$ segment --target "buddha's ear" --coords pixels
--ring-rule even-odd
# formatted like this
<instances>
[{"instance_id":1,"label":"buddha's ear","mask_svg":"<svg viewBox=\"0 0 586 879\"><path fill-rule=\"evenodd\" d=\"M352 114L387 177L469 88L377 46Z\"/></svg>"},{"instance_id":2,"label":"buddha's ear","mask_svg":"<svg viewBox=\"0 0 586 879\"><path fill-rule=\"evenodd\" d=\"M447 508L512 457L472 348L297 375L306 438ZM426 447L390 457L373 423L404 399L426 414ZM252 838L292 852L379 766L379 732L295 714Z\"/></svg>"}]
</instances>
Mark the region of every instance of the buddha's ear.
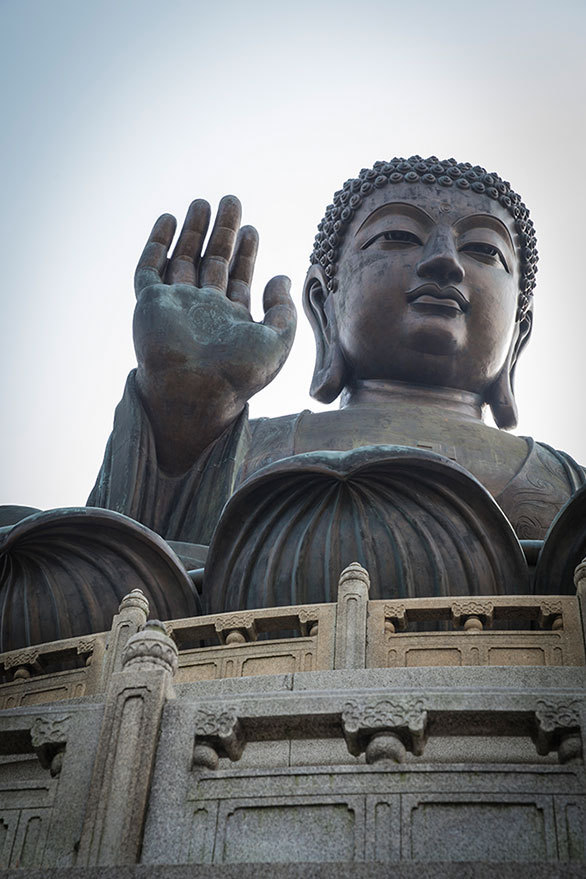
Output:
<instances>
[{"instance_id":1,"label":"buddha's ear","mask_svg":"<svg viewBox=\"0 0 586 879\"><path fill-rule=\"evenodd\" d=\"M338 342L337 328L332 300L333 294L327 292L327 280L320 264L313 264L307 274L303 292L303 306L314 333L316 348L316 363L310 389L311 396L323 403L330 403L338 397L345 385L345 364Z\"/></svg>"},{"instance_id":2,"label":"buddha's ear","mask_svg":"<svg viewBox=\"0 0 586 879\"><path fill-rule=\"evenodd\" d=\"M516 365L520 354L527 343L532 329L532 310L529 310L517 324L516 330L507 359L498 377L491 387L486 395L486 402L490 405L495 423L501 429L510 430L516 428L518 421L518 411L514 394L514 377Z\"/></svg>"}]
</instances>

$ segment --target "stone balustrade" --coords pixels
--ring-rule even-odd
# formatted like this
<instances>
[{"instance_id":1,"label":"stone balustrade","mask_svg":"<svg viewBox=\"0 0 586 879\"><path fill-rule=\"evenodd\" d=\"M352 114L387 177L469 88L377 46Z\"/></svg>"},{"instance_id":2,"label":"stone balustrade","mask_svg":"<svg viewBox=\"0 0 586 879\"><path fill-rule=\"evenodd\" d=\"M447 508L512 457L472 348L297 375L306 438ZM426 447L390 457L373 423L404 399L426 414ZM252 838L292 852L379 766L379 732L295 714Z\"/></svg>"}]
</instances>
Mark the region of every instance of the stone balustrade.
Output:
<instances>
[{"instance_id":1,"label":"stone balustrade","mask_svg":"<svg viewBox=\"0 0 586 879\"><path fill-rule=\"evenodd\" d=\"M586 589L573 596L506 596L430 598L395 601L368 600L368 574L358 565L350 566L341 577L337 603L259 609L166 621L165 630L178 646L178 667L175 684L228 678L346 668L368 668L470 666L582 666L586 663L582 617L586 614ZM127 639L143 626L148 616L148 603L140 591L136 589L123 600L110 632L53 642L0 655L0 669L4 672L0 686L0 709L58 701L104 693L111 674L120 669L122 652Z\"/></svg>"},{"instance_id":2,"label":"stone balustrade","mask_svg":"<svg viewBox=\"0 0 586 879\"><path fill-rule=\"evenodd\" d=\"M5 675L0 691L0 866L28 868L75 867L81 879L94 867L141 864L145 878L159 864L182 864L277 863L284 877L288 864L373 861L397 864L426 861L523 862L584 862L585 779L582 736L586 722L584 630L586 564L577 567L575 596L499 596L370 601L368 573L356 563L342 572L337 603L251 610L163 622L148 621L148 604L138 589L123 599L110 631L0 655Z\"/></svg>"}]
</instances>

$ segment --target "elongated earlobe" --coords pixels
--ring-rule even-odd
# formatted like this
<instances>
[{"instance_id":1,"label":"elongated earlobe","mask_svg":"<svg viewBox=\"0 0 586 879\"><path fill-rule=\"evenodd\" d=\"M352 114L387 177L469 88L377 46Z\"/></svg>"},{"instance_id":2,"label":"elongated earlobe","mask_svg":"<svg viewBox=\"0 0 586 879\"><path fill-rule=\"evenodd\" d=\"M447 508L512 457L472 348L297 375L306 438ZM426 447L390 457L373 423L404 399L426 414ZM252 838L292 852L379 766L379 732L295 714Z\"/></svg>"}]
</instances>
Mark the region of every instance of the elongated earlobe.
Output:
<instances>
[{"instance_id":1,"label":"elongated earlobe","mask_svg":"<svg viewBox=\"0 0 586 879\"><path fill-rule=\"evenodd\" d=\"M496 424L500 429L510 430L516 428L518 421L518 411L513 388L515 370L518 358L529 338L532 326L532 313L530 310L523 318L519 324L519 328L506 361L501 372L487 393L485 400L490 406Z\"/></svg>"},{"instance_id":2,"label":"elongated earlobe","mask_svg":"<svg viewBox=\"0 0 586 879\"><path fill-rule=\"evenodd\" d=\"M312 265L308 271L303 293L304 308L314 333L316 348L316 361L310 389L311 396L323 403L333 402L339 395L345 386L345 363L338 343L336 322L330 299L333 294L327 294L325 278L319 265Z\"/></svg>"},{"instance_id":3,"label":"elongated earlobe","mask_svg":"<svg viewBox=\"0 0 586 879\"><path fill-rule=\"evenodd\" d=\"M513 429L517 426L518 420L518 412L511 381L511 374L508 362L492 386L487 396L486 401L490 406L495 423L499 428L507 430Z\"/></svg>"}]
</instances>

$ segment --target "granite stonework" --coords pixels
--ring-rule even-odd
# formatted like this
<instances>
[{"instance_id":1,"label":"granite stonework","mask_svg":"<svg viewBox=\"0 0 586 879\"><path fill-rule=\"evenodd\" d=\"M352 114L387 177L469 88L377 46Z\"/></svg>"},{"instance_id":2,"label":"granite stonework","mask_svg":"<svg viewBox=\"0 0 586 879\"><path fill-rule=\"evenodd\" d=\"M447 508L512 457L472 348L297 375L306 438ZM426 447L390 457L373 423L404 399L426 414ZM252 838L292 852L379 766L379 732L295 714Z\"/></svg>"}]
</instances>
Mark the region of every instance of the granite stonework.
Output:
<instances>
[{"instance_id":1,"label":"granite stonework","mask_svg":"<svg viewBox=\"0 0 586 879\"><path fill-rule=\"evenodd\" d=\"M586 715L583 613L586 579L577 577L577 596L496 596L462 607L464 599L410 599L401 607L368 599L369 575L356 564L341 574L338 603L222 614L161 623L147 622L148 604L136 590L123 600L110 632L45 645L0 656L7 677L0 690L0 863L8 876L112 877L263 876L385 876L555 876L583 876L585 859L586 783L582 743ZM441 628L418 628L417 618L437 618Z\"/></svg>"},{"instance_id":2,"label":"granite stonework","mask_svg":"<svg viewBox=\"0 0 586 879\"><path fill-rule=\"evenodd\" d=\"M388 865L379 863L346 865L342 864L315 864L301 862L294 864L281 864L278 869L278 876L284 879L386 879L451 879L456 876L460 879L550 879L555 876L561 879L583 879L583 869L582 865L562 864L554 866L536 862L520 864L459 863L455 865L437 862L430 864L421 863ZM275 872L274 864L248 864L213 866L207 865L137 866L86 868L82 871L76 868L34 869L27 872L27 879L123 879L227 879L273 879ZM21 879L23 871L15 870L0 871L0 879Z\"/></svg>"}]
</instances>

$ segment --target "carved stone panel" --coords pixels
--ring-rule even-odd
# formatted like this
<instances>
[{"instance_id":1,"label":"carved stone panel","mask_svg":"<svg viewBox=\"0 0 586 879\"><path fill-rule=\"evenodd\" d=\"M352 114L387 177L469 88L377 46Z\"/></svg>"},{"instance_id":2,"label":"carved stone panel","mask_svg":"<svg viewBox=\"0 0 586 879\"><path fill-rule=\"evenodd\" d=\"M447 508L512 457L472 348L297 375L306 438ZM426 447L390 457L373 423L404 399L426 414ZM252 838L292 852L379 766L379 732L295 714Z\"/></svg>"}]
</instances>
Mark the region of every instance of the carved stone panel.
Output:
<instances>
[{"instance_id":1,"label":"carved stone panel","mask_svg":"<svg viewBox=\"0 0 586 879\"><path fill-rule=\"evenodd\" d=\"M417 754L422 754L425 742L425 731L427 720L427 713L422 699L414 697L398 700L384 699L373 702L346 702L342 716L342 725L350 753L357 756L369 747L370 740L373 735L387 731L395 734L407 748ZM396 759L391 752L389 757Z\"/></svg>"},{"instance_id":2,"label":"carved stone panel","mask_svg":"<svg viewBox=\"0 0 586 879\"><path fill-rule=\"evenodd\" d=\"M202 707L197 710L194 719L195 742L194 759L194 764L203 763L204 752L198 749L202 745L210 746L234 760L239 760L245 744L240 724L235 709L229 706L208 707Z\"/></svg>"},{"instance_id":3,"label":"carved stone panel","mask_svg":"<svg viewBox=\"0 0 586 879\"><path fill-rule=\"evenodd\" d=\"M70 725L70 715L60 716L42 716L34 719L30 732L32 745L36 752L43 767L50 770L52 775L57 775L61 771L62 761Z\"/></svg>"},{"instance_id":4,"label":"carved stone panel","mask_svg":"<svg viewBox=\"0 0 586 879\"><path fill-rule=\"evenodd\" d=\"M537 733L535 739L537 752L544 755L557 748L560 763L581 762L583 754L583 748L581 724L581 705L579 700L538 700L535 715L537 723Z\"/></svg>"}]
</instances>

